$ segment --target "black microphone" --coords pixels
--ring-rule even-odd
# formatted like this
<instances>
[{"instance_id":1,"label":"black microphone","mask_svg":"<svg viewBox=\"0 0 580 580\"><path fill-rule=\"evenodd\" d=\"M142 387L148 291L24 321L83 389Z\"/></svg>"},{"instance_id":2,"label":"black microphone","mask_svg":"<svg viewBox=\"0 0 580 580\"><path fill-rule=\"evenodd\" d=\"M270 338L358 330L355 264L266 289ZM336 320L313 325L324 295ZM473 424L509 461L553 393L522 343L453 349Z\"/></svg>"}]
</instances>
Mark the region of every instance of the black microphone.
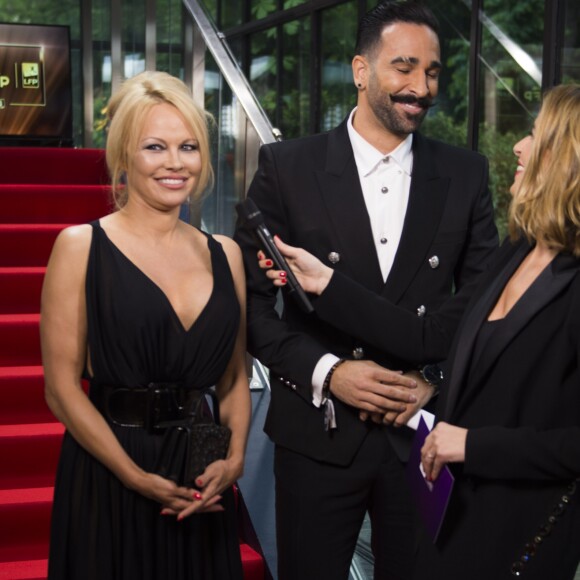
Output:
<instances>
[{"instance_id":1,"label":"black microphone","mask_svg":"<svg viewBox=\"0 0 580 580\"><path fill-rule=\"evenodd\" d=\"M252 199L248 198L236 205L236 210L241 221L245 227L252 230L259 244L273 261L277 269L286 271L288 284L288 293L293 296L296 301L305 312L310 313L314 311L312 304L296 278L289 265L276 246L273 238L266 226L261 212Z\"/></svg>"}]
</instances>

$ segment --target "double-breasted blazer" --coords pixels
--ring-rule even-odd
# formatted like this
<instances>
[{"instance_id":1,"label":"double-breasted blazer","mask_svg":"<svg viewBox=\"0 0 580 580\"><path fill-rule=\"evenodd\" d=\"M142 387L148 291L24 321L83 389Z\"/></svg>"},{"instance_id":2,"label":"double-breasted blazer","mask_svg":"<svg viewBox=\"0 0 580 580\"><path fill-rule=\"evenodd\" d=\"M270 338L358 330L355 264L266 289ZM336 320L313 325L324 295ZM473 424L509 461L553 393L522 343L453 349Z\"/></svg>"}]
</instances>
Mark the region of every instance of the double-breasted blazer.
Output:
<instances>
[{"instance_id":1,"label":"double-breasted blazer","mask_svg":"<svg viewBox=\"0 0 580 580\"><path fill-rule=\"evenodd\" d=\"M374 294L385 296L395 304L413 313L445 308L451 333L463 310L460 301L446 303L454 288L462 288L481 272L498 243L488 184L488 165L483 156L413 134L413 164L409 200L399 247L387 283L383 280L372 236L370 223L345 122L328 133L263 146L260 151L259 166L248 193L262 212L270 232L290 244L303 248ZM311 382L314 368L321 356L329 352L343 358L353 358L354 351L388 368L408 370L422 357L402 356L373 347L364 340L364 331L358 336L336 330L331 321L325 322L314 313L306 314L289 298L285 299L281 316L276 313L277 291L256 264L258 247L248 230L238 226L235 236L243 251L248 281L248 350L270 369L272 394L265 429L275 443L318 460L340 465L348 465L371 427L360 421L357 410L337 400L335 404L338 428L329 432L324 429L323 410L312 405ZM368 331L398 334L403 328L377 326ZM338 310L333 316L340 318L344 313Z\"/></svg>"},{"instance_id":2,"label":"double-breasted blazer","mask_svg":"<svg viewBox=\"0 0 580 580\"><path fill-rule=\"evenodd\" d=\"M449 359L450 373L438 404L437 418L468 429L465 463L453 466L457 479L437 548L423 544L417 577L482 580L512 578L511 566L523 567L521 578L560 580L572 580L580 555L580 482L576 491L573 483L580 473L580 260L560 253L541 274L503 320L474 363L473 353L477 335L509 279L530 250L527 241L505 242L493 267L484 275L467 308L456 335ZM524 563L527 543L534 554Z\"/></svg>"}]
</instances>

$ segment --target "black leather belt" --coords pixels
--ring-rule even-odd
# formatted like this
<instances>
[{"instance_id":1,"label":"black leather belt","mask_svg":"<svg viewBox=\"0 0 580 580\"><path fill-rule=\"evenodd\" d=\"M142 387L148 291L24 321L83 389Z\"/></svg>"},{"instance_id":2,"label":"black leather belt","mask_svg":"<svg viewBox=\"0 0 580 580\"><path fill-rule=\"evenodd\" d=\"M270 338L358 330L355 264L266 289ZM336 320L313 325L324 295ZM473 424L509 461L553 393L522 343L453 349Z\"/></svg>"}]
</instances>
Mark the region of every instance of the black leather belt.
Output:
<instances>
[{"instance_id":1,"label":"black leather belt","mask_svg":"<svg viewBox=\"0 0 580 580\"><path fill-rule=\"evenodd\" d=\"M90 398L102 414L113 423L120 426L145 428L150 432L160 431L167 427L166 423L184 420L190 415L200 397L204 396L204 391L191 388L186 388L179 384L151 383L146 387L130 387L103 385L91 385Z\"/></svg>"}]
</instances>

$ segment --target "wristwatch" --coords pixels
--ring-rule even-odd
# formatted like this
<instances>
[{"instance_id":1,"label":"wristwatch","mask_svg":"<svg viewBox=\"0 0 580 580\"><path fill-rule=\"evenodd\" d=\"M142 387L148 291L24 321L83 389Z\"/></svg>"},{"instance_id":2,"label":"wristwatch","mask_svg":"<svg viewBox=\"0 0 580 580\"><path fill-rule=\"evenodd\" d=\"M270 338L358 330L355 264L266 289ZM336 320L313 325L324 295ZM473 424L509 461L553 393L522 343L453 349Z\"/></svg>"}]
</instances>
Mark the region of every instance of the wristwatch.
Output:
<instances>
[{"instance_id":1,"label":"wristwatch","mask_svg":"<svg viewBox=\"0 0 580 580\"><path fill-rule=\"evenodd\" d=\"M442 369L436 364L428 364L419 369L419 371L423 379L429 384L435 387L437 391L442 382L444 377Z\"/></svg>"}]
</instances>

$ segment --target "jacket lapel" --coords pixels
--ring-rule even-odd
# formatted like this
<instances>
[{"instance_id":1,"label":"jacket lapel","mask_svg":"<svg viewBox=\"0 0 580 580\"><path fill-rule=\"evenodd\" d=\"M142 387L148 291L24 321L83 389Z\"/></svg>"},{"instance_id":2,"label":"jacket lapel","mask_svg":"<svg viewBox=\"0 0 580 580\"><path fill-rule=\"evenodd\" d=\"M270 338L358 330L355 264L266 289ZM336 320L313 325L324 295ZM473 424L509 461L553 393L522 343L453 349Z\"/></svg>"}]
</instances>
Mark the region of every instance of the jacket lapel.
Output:
<instances>
[{"instance_id":1,"label":"jacket lapel","mask_svg":"<svg viewBox=\"0 0 580 580\"><path fill-rule=\"evenodd\" d=\"M380 292L384 284L376 251L372 237L371 225L364 199L345 120L336 130L329 132L326 166L324 171L318 171L316 175L321 195L325 203L329 221L328 225L332 230L339 244L336 250L341 256L339 267L360 283L372 290Z\"/></svg>"},{"instance_id":2,"label":"jacket lapel","mask_svg":"<svg viewBox=\"0 0 580 580\"><path fill-rule=\"evenodd\" d=\"M564 290L571 282L579 268L578 260L570 256L558 255L548 267L542 272L508 314L505 323L501 325L471 376L484 378L500 355L536 314ZM469 401L473 393L477 392L480 380L472 380L466 385L474 345L479 329L507 283L530 249L527 243L522 241L510 260L471 311L465 321L457 349L449 387L445 416L449 419L460 411Z\"/></svg>"},{"instance_id":3,"label":"jacket lapel","mask_svg":"<svg viewBox=\"0 0 580 580\"><path fill-rule=\"evenodd\" d=\"M455 406L468 371L474 344L478 331L484 319L498 298L503 288L529 249L527 245L519 245L507 254L479 283L480 290L474 296L463 317L462 322L455 339L455 348L452 365L449 374L449 381L443 395L440 408L439 419L448 421Z\"/></svg>"},{"instance_id":4,"label":"jacket lapel","mask_svg":"<svg viewBox=\"0 0 580 580\"><path fill-rule=\"evenodd\" d=\"M404 222L401 238L395 259L384 289L384 295L394 302L398 302L408 287L417 271L428 257L427 252L437 232L446 201L449 183L449 178L440 176L433 159L428 141L416 132L413 137L413 165L409 201Z\"/></svg>"}]
</instances>

